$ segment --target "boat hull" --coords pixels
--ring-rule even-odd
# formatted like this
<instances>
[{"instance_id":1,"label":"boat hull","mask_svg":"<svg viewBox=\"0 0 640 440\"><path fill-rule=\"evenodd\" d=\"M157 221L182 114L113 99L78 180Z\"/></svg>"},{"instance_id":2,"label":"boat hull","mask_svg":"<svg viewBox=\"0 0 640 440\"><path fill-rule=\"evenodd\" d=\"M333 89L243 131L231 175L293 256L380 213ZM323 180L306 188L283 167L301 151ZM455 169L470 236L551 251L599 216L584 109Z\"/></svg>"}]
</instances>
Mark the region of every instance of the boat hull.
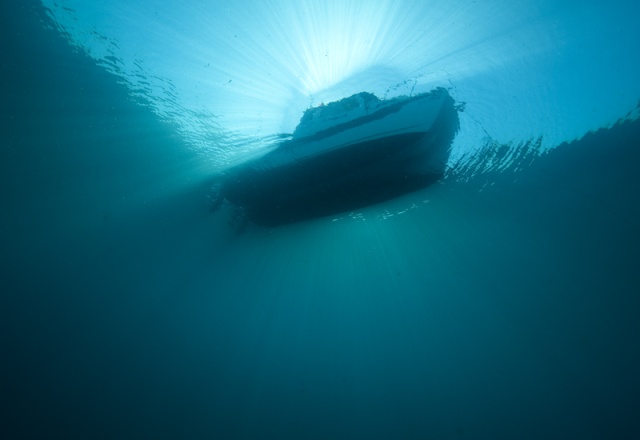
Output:
<instances>
[{"instance_id":1,"label":"boat hull","mask_svg":"<svg viewBox=\"0 0 640 440\"><path fill-rule=\"evenodd\" d=\"M220 195L243 210L250 221L263 225L274 226L347 211L378 203L433 184L443 176L449 155L451 143L459 126L457 112L453 100L442 88L428 106L422 105L427 115L414 114L422 108L414 105L410 98L397 109L381 116L377 112L300 138L287 141L267 155L229 170L217 185Z\"/></svg>"}]
</instances>

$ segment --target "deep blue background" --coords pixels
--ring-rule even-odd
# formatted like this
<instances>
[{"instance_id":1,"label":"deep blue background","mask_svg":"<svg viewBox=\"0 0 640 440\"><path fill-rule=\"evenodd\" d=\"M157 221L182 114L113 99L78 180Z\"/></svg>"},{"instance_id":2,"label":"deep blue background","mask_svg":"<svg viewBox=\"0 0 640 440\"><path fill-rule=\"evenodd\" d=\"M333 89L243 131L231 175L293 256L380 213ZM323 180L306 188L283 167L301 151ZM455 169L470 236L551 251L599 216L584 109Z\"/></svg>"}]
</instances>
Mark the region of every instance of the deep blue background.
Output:
<instances>
[{"instance_id":1,"label":"deep blue background","mask_svg":"<svg viewBox=\"0 0 640 440\"><path fill-rule=\"evenodd\" d=\"M438 186L365 211L368 219L319 220L272 230L255 227L236 237L222 216L211 216L206 205L206 171L168 122L163 122L85 54L71 49L63 35L42 25L48 21L37 2L24 1L18 6L2 3L0 195L2 382L2 438L636 438L640 435L639 325L640 291L637 251L640 244L639 163L640 121L627 121L557 147L543 157L517 161L505 170L475 174L461 167ZM384 221L375 219L380 212L397 211L416 204L421 207ZM487 160L496 150L488 146L476 160Z\"/></svg>"}]
</instances>

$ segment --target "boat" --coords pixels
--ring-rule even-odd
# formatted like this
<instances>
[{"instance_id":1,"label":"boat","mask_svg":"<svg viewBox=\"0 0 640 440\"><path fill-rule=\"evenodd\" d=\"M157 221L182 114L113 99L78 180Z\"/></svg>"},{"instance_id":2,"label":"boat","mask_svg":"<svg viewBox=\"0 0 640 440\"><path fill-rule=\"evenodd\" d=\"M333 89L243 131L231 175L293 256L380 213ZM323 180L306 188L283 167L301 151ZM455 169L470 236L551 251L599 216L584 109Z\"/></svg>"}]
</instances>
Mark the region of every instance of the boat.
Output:
<instances>
[{"instance_id":1,"label":"boat","mask_svg":"<svg viewBox=\"0 0 640 440\"><path fill-rule=\"evenodd\" d=\"M212 188L212 203L218 206L225 200L238 207L234 218L241 218L264 226L275 226L352 210L387 200L432 184L443 177L452 142L459 128L458 108L445 88L437 88L427 93L381 100L369 92L361 92L340 100L306 110L292 135L278 144L276 148L264 155L226 170ZM245 225L244 220L238 220L239 224Z\"/></svg>"}]
</instances>

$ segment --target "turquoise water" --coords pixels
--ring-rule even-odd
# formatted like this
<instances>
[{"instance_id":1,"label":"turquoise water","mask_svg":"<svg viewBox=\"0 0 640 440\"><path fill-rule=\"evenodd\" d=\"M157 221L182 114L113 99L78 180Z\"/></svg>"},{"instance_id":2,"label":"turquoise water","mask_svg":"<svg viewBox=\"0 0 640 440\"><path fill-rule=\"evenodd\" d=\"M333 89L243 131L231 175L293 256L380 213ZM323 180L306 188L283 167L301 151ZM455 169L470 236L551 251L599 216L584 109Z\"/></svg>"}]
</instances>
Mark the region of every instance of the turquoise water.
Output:
<instances>
[{"instance_id":1,"label":"turquoise water","mask_svg":"<svg viewBox=\"0 0 640 440\"><path fill-rule=\"evenodd\" d=\"M259 2L246 7L219 1L157 6L151 2L24 2L2 5L0 215L2 364L2 438L120 438L321 439L638 438L640 276L637 268L639 232L640 59L637 54L639 5L627 2L390 2ZM306 106L366 89L382 97L421 92L436 86L448 87L455 100L466 103L446 177L434 186L361 210L270 229L252 225L241 235L228 226L230 206L212 215L206 198L211 181L221 169L267 149L272 135L292 130Z\"/></svg>"}]
</instances>

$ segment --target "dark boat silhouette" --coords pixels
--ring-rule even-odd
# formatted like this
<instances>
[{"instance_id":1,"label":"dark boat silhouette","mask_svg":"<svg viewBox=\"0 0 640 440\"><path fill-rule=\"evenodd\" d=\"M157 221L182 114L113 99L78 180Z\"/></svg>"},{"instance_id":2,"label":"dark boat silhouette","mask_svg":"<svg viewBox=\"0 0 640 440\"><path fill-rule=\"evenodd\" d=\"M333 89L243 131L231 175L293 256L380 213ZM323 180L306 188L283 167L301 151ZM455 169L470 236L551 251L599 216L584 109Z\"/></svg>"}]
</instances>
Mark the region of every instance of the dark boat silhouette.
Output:
<instances>
[{"instance_id":1,"label":"dark boat silhouette","mask_svg":"<svg viewBox=\"0 0 640 440\"><path fill-rule=\"evenodd\" d=\"M212 189L212 203L219 205L224 198L236 206L238 211L249 220L258 224L273 226L346 211L381 202L426 187L443 177L452 141L459 127L458 111L454 101L445 89L437 88L430 92L410 97L404 96L382 101L374 95L364 92L318 107L306 110L292 136L265 155L227 170Z\"/></svg>"}]
</instances>

